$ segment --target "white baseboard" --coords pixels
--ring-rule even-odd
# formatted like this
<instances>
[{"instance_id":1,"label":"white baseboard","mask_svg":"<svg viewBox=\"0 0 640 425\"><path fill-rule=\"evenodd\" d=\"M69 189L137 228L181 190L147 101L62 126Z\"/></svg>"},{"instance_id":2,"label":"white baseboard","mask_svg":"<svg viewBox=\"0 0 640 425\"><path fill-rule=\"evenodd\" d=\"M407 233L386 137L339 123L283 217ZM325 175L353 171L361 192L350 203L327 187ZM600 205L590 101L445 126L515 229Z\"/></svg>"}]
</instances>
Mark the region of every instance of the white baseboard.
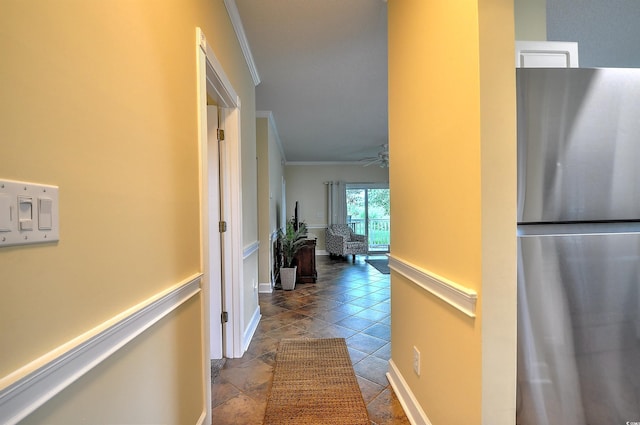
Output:
<instances>
[{"instance_id":1,"label":"white baseboard","mask_svg":"<svg viewBox=\"0 0 640 425\"><path fill-rule=\"evenodd\" d=\"M421 407L394 362L390 359L389 364L389 369L386 375L392 387L404 410L407 417L412 425L432 425L426 414Z\"/></svg>"},{"instance_id":2,"label":"white baseboard","mask_svg":"<svg viewBox=\"0 0 640 425\"><path fill-rule=\"evenodd\" d=\"M326 256L330 254L325 250L316 250L316 256Z\"/></svg>"},{"instance_id":3,"label":"white baseboard","mask_svg":"<svg viewBox=\"0 0 640 425\"><path fill-rule=\"evenodd\" d=\"M201 415L196 423L196 425L205 425L205 421L207 418L207 412L205 408L201 414Z\"/></svg>"},{"instance_id":4,"label":"white baseboard","mask_svg":"<svg viewBox=\"0 0 640 425\"><path fill-rule=\"evenodd\" d=\"M242 349L244 353L247 350L250 343L261 319L260 308L261 307L257 306L247 327L244 333L243 338Z\"/></svg>"},{"instance_id":5,"label":"white baseboard","mask_svg":"<svg viewBox=\"0 0 640 425\"><path fill-rule=\"evenodd\" d=\"M132 340L201 291L201 274L197 274L125 311L35 360L0 380L0 424L15 424L33 412L56 395L72 384Z\"/></svg>"},{"instance_id":6,"label":"white baseboard","mask_svg":"<svg viewBox=\"0 0 640 425\"><path fill-rule=\"evenodd\" d=\"M259 293L272 293L273 291L273 289L271 283L259 283L258 290Z\"/></svg>"}]
</instances>

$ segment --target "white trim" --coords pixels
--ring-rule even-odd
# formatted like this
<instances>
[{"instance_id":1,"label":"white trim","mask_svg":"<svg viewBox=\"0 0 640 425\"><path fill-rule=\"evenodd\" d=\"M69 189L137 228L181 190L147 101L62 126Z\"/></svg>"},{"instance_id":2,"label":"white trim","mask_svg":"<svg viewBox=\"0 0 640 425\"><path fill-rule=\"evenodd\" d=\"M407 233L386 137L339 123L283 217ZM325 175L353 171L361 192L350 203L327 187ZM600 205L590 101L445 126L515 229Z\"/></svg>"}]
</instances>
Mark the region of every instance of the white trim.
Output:
<instances>
[{"instance_id":1,"label":"white trim","mask_svg":"<svg viewBox=\"0 0 640 425\"><path fill-rule=\"evenodd\" d=\"M345 184L346 190L353 189L389 189L389 182L377 182L359 183L355 182L353 183L347 183Z\"/></svg>"},{"instance_id":2,"label":"white trim","mask_svg":"<svg viewBox=\"0 0 640 425\"><path fill-rule=\"evenodd\" d=\"M325 250L316 250L316 256L326 256L330 254Z\"/></svg>"},{"instance_id":3,"label":"white trim","mask_svg":"<svg viewBox=\"0 0 640 425\"><path fill-rule=\"evenodd\" d=\"M307 227L307 229L327 229L328 227L328 225L326 224L308 224Z\"/></svg>"},{"instance_id":4,"label":"white trim","mask_svg":"<svg viewBox=\"0 0 640 425\"><path fill-rule=\"evenodd\" d=\"M465 287L436 274L421 268L406 261L402 260L395 256L389 255L389 267L396 272L402 275L420 287L426 290L441 299L470 317L475 317L475 312L477 299L477 295L476 291Z\"/></svg>"},{"instance_id":5,"label":"white trim","mask_svg":"<svg viewBox=\"0 0 640 425\"><path fill-rule=\"evenodd\" d=\"M217 347L213 350L212 326L211 322L212 312L222 312L222 298L211 296L211 289L210 267L208 260L210 252L209 219L209 193L208 182L209 176L208 163L208 120L207 93L210 86L215 92L215 88L206 77L210 67L207 57L208 48L205 35L200 28L196 28L196 82L197 104L198 148L199 161L200 217L201 242L200 247L200 264L203 274L201 287L203 300L202 321L202 341L203 347L202 366L205 371L210 369L210 361L213 351L223 351ZM211 399L211 374L206 374L203 383L204 401ZM205 403L204 422L211 423L211 403ZM224 323L220 329L220 334L223 334ZM220 98L221 93L217 92ZM220 339L216 336L216 341Z\"/></svg>"},{"instance_id":6,"label":"white trim","mask_svg":"<svg viewBox=\"0 0 640 425\"><path fill-rule=\"evenodd\" d=\"M247 39L241 19L235 0L224 0L225 5L230 19L233 26L242 51L253 80L254 86L257 86L261 81L255 62L253 58L249 43Z\"/></svg>"},{"instance_id":7,"label":"white trim","mask_svg":"<svg viewBox=\"0 0 640 425\"><path fill-rule=\"evenodd\" d=\"M27 416L88 372L132 340L201 291L201 274L197 274L169 288L126 310L92 329L49 352L0 380L0 423L13 425Z\"/></svg>"},{"instance_id":8,"label":"white trim","mask_svg":"<svg viewBox=\"0 0 640 425\"><path fill-rule=\"evenodd\" d=\"M525 68L525 59L529 58L529 67L538 67L542 66L546 67L550 66L548 58L553 58L554 68L558 59L563 60L565 65L561 68L579 68L578 49L578 42L548 41L525 41L515 40L515 64L516 68ZM542 57L543 61L544 65L539 62Z\"/></svg>"},{"instance_id":9,"label":"white trim","mask_svg":"<svg viewBox=\"0 0 640 425\"><path fill-rule=\"evenodd\" d=\"M243 343L242 345L244 353L247 350L250 343L257 328L261 318L260 308L258 305L254 311L254 312L247 328L244 333L243 338Z\"/></svg>"},{"instance_id":10,"label":"white trim","mask_svg":"<svg viewBox=\"0 0 640 425\"><path fill-rule=\"evenodd\" d=\"M327 224L309 224L311 225L307 225L308 235L307 237L310 239L315 239L317 243L317 241L319 237L319 234L324 234L327 228ZM317 248L316 250L316 255L318 255ZM320 230L320 233L315 231ZM312 236L314 237L309 237Z\"/></svg>"},{"instance_id":11,"label":"white trim","mask_svg":"<svg viewBox=\"0 0 640 425\"><path fill-rule=\"evenodd\" d=\"M243 281L242 212L241 151L241 131L240 114L241 102L210 46L206 43L206 38L201 29L197 27L198 41L201 50L205 53L206 85L205 98L198 99L200 103L206 105L206 94L216 94L220 109L220 125L225 131L225 140L220 142L220 153L221 195L223 205L220 218L228 223L228 231L222 234L224 273L224 305L229 314L229 321L224 324L224 356L231 358L242 357L243 301L243 292L241 286ZM201 137L206 137L206 117L200 112ZM210 330L208 322L205 330L208 334ZM208 176L206 169L200 175ZM199 75L199 86L203 76ZM207 295L209 291L206 283Z\"/></svg>"},{"instance_id":12,"label":"white trim","mask_svg":"<svg viewBox=\"0 0 640 425\"><path fill-rule=\"evenodd\" d=\"M245 260L253 254L257 252L259 249L259 240L258 242L257 240L252 243L244 247L243 254L243 260Z\"/></svg>"},{"instance_id":13,"label":"white trim","mask_svg":"<svg viewBox=\"0 0 640 425\"><path fill-rule=\"evenodd\" d=\"M398 369L393 360L389 360L389 368L386 376L392 387L396 396L400 402L403 409L407 417L412 425L432 425L430 421Z\"/></svg>"},{"instance_id":14,"label":"white trim","mask_svg":"<svg viewBox=\"0 0 640 425\"><path fill-rule=\"evenodd\" d=\"M272 111L256 111L256 118L264 118L268 119L270 125L271 125L274 135L275 140L278 148L281 155L281 161L286 162L286 157L282 143L279 135L274 117Z\"/></svg>"},{"instance_id":15,"label":"white trim","mask_svg":"<svg viewBox=\"0 0 640 425\"><path fill-rule=\"evenodd\" d=\"M267 282L267 283L260 282L259 285L258 292L261 293L272 293L273 291L273 289L271 283Z\"/></svg>"},{"instance_id":16,"label":"white trim","mask_svg":"<svg viewBox=\"0 0 640 425\"><path fill-rule=\"evenodd\" d=\"M196 425L204 425L207 417L207 410L204 410L198 420L197 419Z\"/></svg>"},{"instance_id":17,"label":"white trim","mask_svg":"<svg viewBox=\"0 0 640 425\"><path fill-rule=\"evenodd\" d=\"M242 343L242 331L245 327L244 322L244 293L241 286L244 281L244 264L242 238L243 231L242 204L242 177L241 172L242 166L241 159L240 108L222 110L222 119L225 131L225 140L220 142L223 173L223 179L222 184L225 202L223 206L223 218L228 224L228 231L223 233L224 245L230 247L228 254L228 266L225 270L225 283L230 282L230 290L225 291L225 306L229 314L229 321L227 327L225 346L225 356L231 358L239 358L243 356Z\"/></svg>"},{"instance_id":18,"label":"white trim","mask_svg":"<svg viewBox=\"0 0 640 425\"><path fill-rule=\"evenodd\" d=\"M221 64L214 53L211 47L206 41L206 37L200 28L196 28L197 36L197 41L206 58L206 70L205 74L206 82L206 89L218 95L217 98L222 103L221 107L233 108L240 107L240 100L224 71ZM213 75L214 78L210 78L209 75Z\"/></svg>"}]
</instances>

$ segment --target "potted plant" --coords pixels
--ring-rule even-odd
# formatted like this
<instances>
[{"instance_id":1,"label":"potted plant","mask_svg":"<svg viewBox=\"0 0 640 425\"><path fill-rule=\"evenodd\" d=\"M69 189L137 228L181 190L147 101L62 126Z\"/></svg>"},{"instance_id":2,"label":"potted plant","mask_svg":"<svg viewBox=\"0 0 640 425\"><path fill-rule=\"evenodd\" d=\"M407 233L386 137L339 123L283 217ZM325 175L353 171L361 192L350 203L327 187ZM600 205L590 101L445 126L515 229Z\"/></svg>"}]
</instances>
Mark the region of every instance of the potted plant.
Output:
<instances>
[{"instance_id":1,"label":"potted plant","mask_svg":"<svg viewBox=\"0 0 640 425\"><path fill-rule=\"evenodd\" d=\"M283 290L294 290L296 279L296 268L293 264L294 256L305 243L307 231L305 223L301 222L296 230L292 221L286 223L286 232L279 230L278 238L280 243L283 257L283 264L280 268L280 277Z\"/></svg>"}]
</instances>

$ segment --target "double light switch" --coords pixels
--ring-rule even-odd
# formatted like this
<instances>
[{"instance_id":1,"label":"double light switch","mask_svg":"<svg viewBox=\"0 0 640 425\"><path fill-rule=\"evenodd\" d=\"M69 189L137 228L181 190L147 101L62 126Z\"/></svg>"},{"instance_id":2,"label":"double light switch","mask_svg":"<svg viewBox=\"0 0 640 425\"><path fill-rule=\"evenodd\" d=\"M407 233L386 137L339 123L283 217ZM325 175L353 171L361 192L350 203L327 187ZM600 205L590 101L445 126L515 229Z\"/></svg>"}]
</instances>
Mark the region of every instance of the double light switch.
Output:
<instances>
[{"instance_id":1,"label":"double light switch","mask_svg":"<svg viewBox=\"0 0 640 425\"><path fill-rule=\"evenodd\" d=\"M6 180L0 180L0 247L5 246L59 241L58 210L58 187L54 186Z\"/></svg>"}]
</instances>

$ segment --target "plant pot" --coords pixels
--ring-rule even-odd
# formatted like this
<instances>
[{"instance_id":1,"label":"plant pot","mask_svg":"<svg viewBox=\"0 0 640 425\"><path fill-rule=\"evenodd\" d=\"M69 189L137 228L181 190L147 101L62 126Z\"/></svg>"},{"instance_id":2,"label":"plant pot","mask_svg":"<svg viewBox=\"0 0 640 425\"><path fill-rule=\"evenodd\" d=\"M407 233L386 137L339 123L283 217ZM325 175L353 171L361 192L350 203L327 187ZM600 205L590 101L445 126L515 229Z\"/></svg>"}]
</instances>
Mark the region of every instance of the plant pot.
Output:
<instances>
[{"instance_id":1,"label":"plant pot","mask_svg":"<svg viewBox=\"0 0 640 425\"><path fill-rule=\"evenodd\" d=\"M296 274L297 266L289 268L283 267L280 268L280 276L282 288L284 290L292 290L295 288L296 278Z\"/></svg>"}]
</instances>

